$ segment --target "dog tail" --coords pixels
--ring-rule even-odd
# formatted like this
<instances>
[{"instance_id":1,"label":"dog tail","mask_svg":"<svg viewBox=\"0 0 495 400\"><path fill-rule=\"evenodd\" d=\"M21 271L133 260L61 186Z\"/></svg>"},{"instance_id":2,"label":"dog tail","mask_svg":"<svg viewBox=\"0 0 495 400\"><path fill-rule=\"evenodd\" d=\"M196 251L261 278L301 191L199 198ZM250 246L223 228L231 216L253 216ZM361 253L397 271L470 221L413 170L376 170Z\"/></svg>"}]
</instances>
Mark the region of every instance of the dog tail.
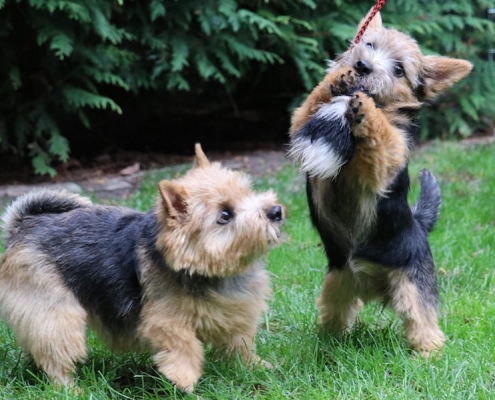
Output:
<instances>
[{"instance_id":1,"label":"dog tail","mask_svg":"<svg viewBox=\"0 0 495 400\"><path fill-rule=\"evenodd\" d=\"M437 181L431 172L424 168L420 173L421 186L420 195L418 200L412 209L413 216L427 232L431 232L438 219L441 202L441 192Z\"/></svg>"},{"instance_id":2,"label":"dog tail","mask_svg":"<svg viewBox=\"0 0 495 400\"><path fill-rule=\"evenodd\" d=\"M16 232L23 220L27 217L49 213L58 214L70 211L78 208L92 206L90 199L79 196L79 195L66 192L60 192L44 189L37 189L21 196L14 201L7 209L2 218L2 224L5 241Z\"/></svg>"}]
</instances>

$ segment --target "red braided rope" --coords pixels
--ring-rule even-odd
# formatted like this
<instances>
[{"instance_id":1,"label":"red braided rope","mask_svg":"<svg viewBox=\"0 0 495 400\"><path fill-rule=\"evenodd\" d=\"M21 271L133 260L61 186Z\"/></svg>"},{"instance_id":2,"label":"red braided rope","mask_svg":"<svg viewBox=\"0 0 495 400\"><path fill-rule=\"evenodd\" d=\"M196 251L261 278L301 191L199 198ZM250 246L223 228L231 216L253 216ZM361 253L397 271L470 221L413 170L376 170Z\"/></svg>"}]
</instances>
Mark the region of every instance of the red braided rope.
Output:
<instances>
[{"instance_id":1,"label":"red braided rope","mask_svg":"<svg viewBox=\"0 0 495 400\"><path fill-rule=\"evenodd\" d=\"M358 43L361 39L368 26L371 21L375 16L382 8L385 4L387 0L377 0L377 2L370 13L369 17L366 20L362 25L353 41L351 48Z\"/></svg>"}]
</instances>

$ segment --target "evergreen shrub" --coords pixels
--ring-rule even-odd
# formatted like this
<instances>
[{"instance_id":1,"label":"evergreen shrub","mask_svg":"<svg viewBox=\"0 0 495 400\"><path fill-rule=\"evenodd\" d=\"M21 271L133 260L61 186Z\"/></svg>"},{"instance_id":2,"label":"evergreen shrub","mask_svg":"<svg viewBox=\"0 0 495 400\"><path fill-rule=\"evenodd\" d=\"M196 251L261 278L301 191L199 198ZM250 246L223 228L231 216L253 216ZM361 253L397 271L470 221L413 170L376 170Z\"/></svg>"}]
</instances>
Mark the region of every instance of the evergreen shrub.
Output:
<instances>
[{"instance_id":1,"label":"evergreen shrub","mask_svg":"<svg viewBox=\"0 0 495 400\"><path fill-rule=\"evenodd\" d=\"M300 95L310 90L323 76L327 59L344 50L353 38L357 23L375 2L371 1L259 0L149 0L0 0L0 147L2 151L29 156L37 173L54 175L53 160L66 161L69 154L69 144L60 127L63 120L90 128L91 120L88 111L92 109L122 113L118 98L107 94L110 87L138 94L144 90L201 91L202 85L214 81L232 93L240 81L276 67L285 69L284 75L299 83ZM465 136L492 123L495 100L495 66L488 61L488 49L494 46L495 24L488 20L486 13L492 2L482 0L449 2L396 0L387 2L382 13L385 24L411 33L427 53L447 54L471 60L475 65L475 72L424 112L423 137L440 137Z\"/></svg>"}]
</instances>

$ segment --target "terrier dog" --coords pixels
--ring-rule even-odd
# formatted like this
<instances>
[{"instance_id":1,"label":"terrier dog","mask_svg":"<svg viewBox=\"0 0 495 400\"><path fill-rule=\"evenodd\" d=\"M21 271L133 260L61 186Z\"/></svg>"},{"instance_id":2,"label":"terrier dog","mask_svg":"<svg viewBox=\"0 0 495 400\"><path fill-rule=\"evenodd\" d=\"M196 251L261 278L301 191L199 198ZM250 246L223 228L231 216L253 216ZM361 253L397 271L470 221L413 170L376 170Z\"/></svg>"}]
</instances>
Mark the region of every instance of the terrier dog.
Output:
<instances>
[{"instance_id":1,"label":"terrier dog","mask_svg":"<svg viewBox=\"0 0 495 400\"><path fill-rule=\"evenodd\" d=\"M445 338L439 327L437 313L438 295L435 268L427 237L438 218L441 196L439 186L431 173L424 169L421 174L421 194L412 210L406 201L409 188L408 160L411 147L418 134L416 116L424 101L430 99L467 75L473 67L469 61L436 56L424 56L414 39L398 30L384 28L379 12L367 28L361 41L341 55L332 63L323 80L294 113L292 118L290 155L301 163L301 170L307 175L307 196L312 221L321 237L328 260L328 270L317 305L320 310L320 322L328 331L341 332L352 325L364 303L378 299L391 306L404 320L406 336L413 348L425 357L444 344Z\"/></svg>"},{"instance_id":2,"label":"terrier dog","mask_svg":"<svg viewBox=\"0 0 495 400\"><path fill-rule=\"evenodd\" d=\"M230 354L238 353L247 365L260 361L255 352L254 338L259 320L267 308L267 298L270 294L270 279L261 259L281 240L280 228L286 214L272 190L260 194L252 191L248 177L241 173L225 169L218 163L210 163L198 143L196 147L195 167L180 179L158 182L160 197L154 209L144 213L121 207L93 205L90 200L77 195L44 190L32 192L16 200L3 216L6 249L0 268L0 315L13 330L20 346L55 383L72 385L75 363L84 359L86 354L86 326L90 325L109 346L120 351L150 351L159 371L182 391L191 392L201 376L204 357L203 344L207 343Z\"/></svg>"}]
</instances>

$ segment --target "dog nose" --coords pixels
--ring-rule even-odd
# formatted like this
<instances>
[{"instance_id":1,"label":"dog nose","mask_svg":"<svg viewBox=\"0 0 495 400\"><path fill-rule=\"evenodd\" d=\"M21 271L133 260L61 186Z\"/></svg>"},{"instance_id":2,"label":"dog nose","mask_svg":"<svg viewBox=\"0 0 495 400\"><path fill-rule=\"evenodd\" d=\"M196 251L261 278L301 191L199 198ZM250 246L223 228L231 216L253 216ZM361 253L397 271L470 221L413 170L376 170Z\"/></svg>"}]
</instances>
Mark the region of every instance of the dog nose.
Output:
<instances>
[{"instance_id":1,"label":"dog nose","mask_svg":"<svg viewBox=\"0 0 495 400\"><path fill-rule=\"evenodd\" d=\"M370 74L373 70L372 66L366 61L364 60L359 60L354 66L355 69L359 75L365 75Z\"/></svg>"},{"instance_id":2,"label":"dog nose","mask_svg":"<svg viewBox=\"0 0 495 400\"><path fill-rule=\"evenodd\" d=\"M280 205L276 205L269 209L266 214L268 219L272 220L273 221L277 221L277 222L282 220L282 208Z\"/></svg>"}]
</instances>

